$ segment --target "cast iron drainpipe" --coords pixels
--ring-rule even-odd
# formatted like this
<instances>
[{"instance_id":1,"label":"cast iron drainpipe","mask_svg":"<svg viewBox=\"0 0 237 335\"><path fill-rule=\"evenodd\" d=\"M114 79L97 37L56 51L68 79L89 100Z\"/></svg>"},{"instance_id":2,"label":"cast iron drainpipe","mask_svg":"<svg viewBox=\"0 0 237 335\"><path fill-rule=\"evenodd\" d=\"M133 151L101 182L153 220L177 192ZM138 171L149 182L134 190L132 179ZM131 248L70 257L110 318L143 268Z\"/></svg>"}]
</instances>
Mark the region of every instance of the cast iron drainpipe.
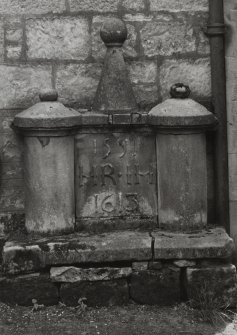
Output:
<instances>
[{"instance_id":1,"label":"cast iron drainpipe","mask_svg":"<svg viewBox=\"0 0 237 335\"><path fill-rule=\"evenodd\" d=\"M215 147L214 151L215 155L215 211L216 224L225 227L228 233L230 232L229 213L229 190L228 167L228 155L227 132L226 92L225 56L224 38L225 33L223 0L209 0L209 20L206 32L210 39L211 55L211 73L212 95L214 110L214 112L220 122L215 133Z\"/></svg>"}]
</instances>

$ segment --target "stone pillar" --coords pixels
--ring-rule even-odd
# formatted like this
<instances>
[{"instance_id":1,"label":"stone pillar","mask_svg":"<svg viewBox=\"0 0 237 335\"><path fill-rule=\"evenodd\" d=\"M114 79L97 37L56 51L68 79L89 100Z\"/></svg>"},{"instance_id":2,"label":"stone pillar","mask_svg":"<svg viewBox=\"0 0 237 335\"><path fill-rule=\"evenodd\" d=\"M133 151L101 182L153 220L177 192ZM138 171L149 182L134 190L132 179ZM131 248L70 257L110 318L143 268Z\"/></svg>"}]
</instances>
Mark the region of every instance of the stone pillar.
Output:
<instances>
[{"instance_id":1,"label":"stone pillar","mask_svg":"<svg viewBox=\"0 0 237 335\"><path fill-rule=\"evenodd\" d=\"M24 134L24 166L25 200L26 228L29 233L44 233L57 234L74 230L75 216L74 183L74 136L73 129L77 126L80 116L76 111L67 108L57 101L57 92L53 91L40 94L41 102L16 116L14 122L14 126Z\"/></svg>"},{"instance_id":2,"label":"stone pillar","mask_svg":"<svg viewBox=\"0 0 237 335\"><path fill-rule=\"evenodd\" d=\"M205 132L208 127L212 126L216 121L212 113L208 112L203 106L188 98L190 91L188 87L182 84L177 84L171 87L171 98L153 108L149 114L149 121L157 130L156 142L157 158L158 202L158 218L160 228L175 230L191 230L203 227L207 225L207 179L206 156L206 141Z\"/></svg>"}]
</instances>

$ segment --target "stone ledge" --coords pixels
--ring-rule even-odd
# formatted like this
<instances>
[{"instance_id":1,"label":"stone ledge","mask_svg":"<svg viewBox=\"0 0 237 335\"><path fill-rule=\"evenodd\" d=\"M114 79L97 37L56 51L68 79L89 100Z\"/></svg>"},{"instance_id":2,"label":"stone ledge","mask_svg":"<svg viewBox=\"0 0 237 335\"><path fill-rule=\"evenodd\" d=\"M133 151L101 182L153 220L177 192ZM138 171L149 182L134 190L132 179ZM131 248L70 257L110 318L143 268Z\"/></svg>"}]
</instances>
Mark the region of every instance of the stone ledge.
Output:
<instances>
[{"instance_id":1,"label":"stone ledge","mask_svg":"<svg viewBox=\"0 0 237 335\"><path fill-rule=\"evenodd\" d=\"M79 234L66 235L57 237L32 240L22 242L14 241L9 241L5 243L3 250L3 267L5 272L9 274L14 274L32 272L37 271L50 265L59 265L87 263L101 263L123 261L150 260L152 257L152 239L148 233L126 231L124 232L119 232L103 234L99 235Z\"/></svg>"},{"instance_id":2,"label":"stone ledge","mask_svg":"<svg viewBox=\"0 0 237 335\"><path fill-rule=\"evenodd\" d=\"M218 227L218 228L207 229L196 233L195 232L187 234L188 233L183 233L161 232L162 231L153 232L152 235L155 241L154 244L154 259L192 259L215 258L226 258L231 257L233 253L235 248L233 239L230 238L223 228Z\"/></svg>"},{"instance_id":3,"label":"stone ledge","mask_svg":"<svg viewBox=\"0 0 237 335\"><path fill-rule=\"evenodd\" d=\"M227 234L223 228L213 228L199 232L187 234L181 233L175 233L160 231L152 232L152 238L148 232L134 232L130 231L116 232L97 235L81 234L76 233L74 234L47 238L35 239L28 239L23 242L15 241L10 241L6 242L3 248L3 268L6 273L12 275L22 273L29 273L38 271L51 265L64 265L96 263L126 262L164 260L176 260L183 259L188 260L197 259L225 259L231 257L234 250L234 242Z\"/></svg>"}]
</instances>

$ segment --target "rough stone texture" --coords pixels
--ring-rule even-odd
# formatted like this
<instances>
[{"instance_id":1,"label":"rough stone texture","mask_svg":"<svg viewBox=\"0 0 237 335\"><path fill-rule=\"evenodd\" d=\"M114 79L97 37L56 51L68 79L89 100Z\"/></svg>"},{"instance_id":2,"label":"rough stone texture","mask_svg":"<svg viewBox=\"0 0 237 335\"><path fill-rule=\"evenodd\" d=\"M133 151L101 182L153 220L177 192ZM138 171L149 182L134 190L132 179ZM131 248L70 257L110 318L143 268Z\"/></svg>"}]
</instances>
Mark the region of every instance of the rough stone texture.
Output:
<instances>
[{"instance_id":1,"label":"rough stone texture","mask_svg":"<svg viewBox=\"0 0 237 335\"><path fill-rule=\"evenodd\" d=\"M125 10L138 11L142 11L145 7L145 1L143 0L135 0L137 1L131 0L123 0L121 4L122 6Z\"/></svg>"},{"instance_id":2,"label":"rough stone texture","mask_svg":"<svg viewBox=\"0 0 237 335\"><path fill-rule=\"evenodd\" d=\"M119 0L69 0L69 4L71 12L80 11L92 11L105 13L106 12L116 12L119 2Z\"/></svg>"},{"instance_id":3,"label":"rough stone texture","mask_svg":"<svg viewBox=\"0 0 237 335\"><path fill-rule=\"evenodd\" d=\"M132 270L135 271L144 271L148 270L148 262L133 262L132 265Z\"/></svg>"},{"instance_id":4,"label":"rough stone texture","mask_svg":"<svg viewBox=\"0 0 237 335\"><path fill-rule=\"evenodd\" d=\"M230 154L228 155L229 159L229 194L230 200L234 201L237 200L237 168L236 170L237 164L237 154L233 153L235 154Z\"/></svg>"},{"instance_id":5,"label":"rough stone texture","mask_svg":"<svg viewBox=\"0 0 237 335\"><path fill-rule=\"evenodd\" d=\"M131 81L134 84L152 84L156 83L157 77L157 66L156 62L152 61L140 62L142 61L136 61L129 63L128 67Z\"/></svg>"},{"instance_id":6,"label":"rough stone texture","mask_svg":"<svg viewBox=\"0 0 237 335\"><path fill-rule=\"evenodd\" d=\"M138 85L140 84L133 86L133 88L136 100L140 107L144 109L144 110L148 112L152 107L156 106L159 101L160 97L160 93L156 85L151 84L147 85Z\"/></svg>"},{"instance_id":7,"label":"rough stone texture","mask_svg":"<svg viewBox=\"0 0 237 335\"><path fill-rule=\"evenodd\" d=\"M111 15L109 16L97 16L93 17L92 24L92 55L95 60L103 62L106 52L106 48L100 36L100 30L103 23L107 19L112 17ZM128 36L123 46L124 55L131 58L136 57L137 55L136 45L137 41L137 33L135 28L132 24L126 23L127 28L128 32Z\"/></svg>"},{"instance_id":8,"label":"rough stone texture","mask_svg":"<svg viewBox=\"0 0 237 335\"><path fill-rule=\"evenodd\" d=\"M91 282L78 283L66 284L62 284L60 290L60 295L62 302L69 306L78 306L78 299L87 298L84 302L88 306L109 306L126 304L129 300L128 287L127 280L123 279L112 281L107 281Z\"/></svg>"},{"instance_id":9,"label":"rough stone texture","mask_svg":"<svg viewBox=\"0 0 237 335\"><path fill-rule=\"evenodd\" d=\"M195 261L185 260L177 260L173 262L174 265L181 268L188 267L193 267L197 264L196 263Z\"/></svg>"},{"instance_id":10,"label":"rough stone texture","mask_svg":"<svg viewBox=\"0 0 237 335\"><path fill-rule=\"evenodd\" d=\"M3 211L14 211L14 210L18 211L22 211L24 208L24 195L23 184L23 180L17 179L11 179L7 180L2 180L1 184L0 193L0 208L5 210Z\"/></svg>"},{"instance_id":11,"label":"rough stone texture","mask_svg":"<svg viewBox=\"0 0 237 335\"><path fill-rule=\"evenodd\" d=\"M51 66L25 66L21 65L17 66L10 66L1 64L0 67L1 76L0 81L0 108L22 108L27 107L33 104L38 100L38 96L39 90L53 87L52 86L51 79Z\"/></svg>"},{"instance_id":12,"label":"rough stone texture","mask_svg":"<svg viewBox=\"0 0 237 335\"><path fill-rule=\"evenodd\" d=\"M190 0L181 1L179 0L168 0L170 1L164 0L150 0L150 9L153 11L170 11L175 12L186 11L190 13L190 12L203 11L208 11L208 0L194 0L196 1Z\"/></svg>"},{"instance_id":13,"label":"rough stone texture","mask_svg":"<svg viewBox=\"0 0 237 335\"><path fill-rule=\"evenodd\" d=\"M160 80L161 94L163 99L169 97L170 88L174 83L181 82L189 85L193 97L203 97L207 98L211 96L211 81L210 64L209 59L200 59L195 61L189 60L166 60L161 67L159 76Z\"/></svg>"},{"instance_id":14,"label":"rough stone texture","mask_svg":"<svg viewBox=\"0 0 237 335\"><path fill-rule=\"evenodd\" d=\"M187 294L189 299L193 300L193 306L199 307L203 300L208 301L214 308L215 306L218 308L235 307L237 303L237 282L236 269L234 265L224 265L220 264L219 266L216 265L212 267L206 268L199 268L187 269Z\"/></svg>"},{"instance_id":15,"label":"rough stone texture","mask_svg":"<svg viewBox=\"0 0 237 335\"><path fill-rule=\"evenodd\" d=\"M8 238L10 237L8 235L17 232L25 232L25 223L24 214L20 212L16 213L6 212L2 213L0 213L0 236L4 236Z\"/></svg>"},{"instance_id":16,"label":"rough stone texture","mask_svg":"<svg viewBox=\"0 0 237 335\"><path fill-rule=\"evenodd\" d=\"M29 275L21 276L13 278L0 278L0 301L5 303L22 305L27 306L33 305L32 299L36 299L38 304L50 305L54 305L58 303L58 292L57 288L50 280L48 275L41 275L38 273Z\"/></svg>"},{"instance_id":17,"label":"rough stone texture","mask_svg":"<svg viewBox=\"0 0 237 335\"><path fill-rule=\"evenodd\" d=\"M22 162L20 161L14 161L10 162L5 162L1 163L1 176L0 180L19 179L23 179L23 171Z\"/></svg>"},{"instance_id":18,"label":"rough stone texture","mask_svg":"<svg viewBox=\"0 0 237 335\"><path fill-rule=\"evenodd\" d=\"M151 238L148 233L131 232L125 231L91 236L83 234L75 234L58 237L41 239L27 242L6 242L3 252L3 260L6 273L14 274L24 272L31 272L37 269L43 268L49 265L64 264L89 263L92 262L96 263L107 262L135 260L148 260L152 258L151 243Z\"/></svg>"},{"instance_id":19,"label":"rough stone texture","mask_svg":"<svg viewBox=\"0 0 237 335\"><path fill-rule=\"evenodd\" d=\"M132 272L131 268L127 267L123 268L108 267L100 268L88 268L66 267L52 267L50 270L50 277L53 282L61 282L72 283L84 281L105 281L128 277Z\"/></svg>"},{"instance_id":20,"label":"rough stone texture","mask_svg":"<svg viewBox=\"0 0 237 335\"><path fill-rule=\"evenodd\" d=\"M88 20L83 17L65 18L43 19L31 19L26 22L26 35L28 48L27 49L27 56L31 59L67 59L84 60L89 55L90 49L90 40Z\"/></svg>"},{"instance_id":21,"label":"rough stone texture","mask_svg":"<svg viewBox=\"0 0 237 335\"><path fill-rule=\"evenodd\" d=\"M73 232L75 220L75 210L74 201L75 197L74 186L74 136L48 137L38 137L36 133L33 137L25 137L24 144L24 169L25 191L25 200L26 228L28 232L36 233L55 234L69 232ZM53 108L50 110L53 112Z\"/></svg>"},{"instance_id":22,"label":"rough stone texture","mask_svg":"<svg viewBox=\"0 0 237 335\"><path fill-rule=\"evenodd\" d=\"M9 59L13 60L17 60L21 58L22 48L21 46L7 46L6 49L6 57Z\"/></svg>"},{"instance_id":23,"label":"rough stone texture","mask_svg":"<svg viewBox=\"0 0 237 335\"><path fill-rule=\"evenodd\" d=\"M4 25L2 21L0 23L0 61L1 63L4 59Z\"/></svg>"},{"instance_id":24,"label":"rough stone texture","mask_svg":"<svg viewBox=\"0 0 237 335\"><path fill-rule=\"evenodd\" d=\"M162 305L171 305L180 301L180 284L179 279L180 275L180 271L178 268L176 269L165 268L160 270L154 271L149 271L137 273L132 274L130 284L130 295L133 300L138 303L151 305L155 304Z\"/></svg>"},{"instance_id":25,"label":"rough stone texture","mask_svg":"<svg viewBox=\"0 0 237 335\"><path fill-rule=\"evenodd\" d=\"M21 161L22 159L23 150L22 146L23 142L21 137L18 135L16 135L13 131L5 133L6 132L2 133L2 136L0 136L0 161L4 163L9 162L7 163L14 161Z\"/></svg>"},{"instance_id":26,"label":"rough stone texture","mask_svg":"<svg viewBox=\"0 0 237 335\"><path fill-rule=\"evenodd\" d=\"M149 22L147 22L141 30L141 43L144 50L144 54L147 56L154 56L158 55L165 56L170 56L176 53L181 53L194 52L196 48L196 41L193 27L186 22L184 18L179 20L175 20L171 15L163 14L158 14L156 18Z\"/></svg>"},{"instance_id":27,"label":"rough stone texture","mask_svg":"<svg viewBox=\"0 0 237 335\"><path fill-rule=\"evenodd\" d=\"M62 13L65 9L65 1L63 0L36 0L38 1L27 0L21 1L23 0L1 0L0 5L0 13L3 14L19 15L22 14L36 14L57 13Z\"/></svg>"},{"instance_id":28,"label":"rough stone texture","mask_svg":"<svg viewBox=\"0 0 237 335\"><path fill-rule=\"evenodd\" d=\"M158 261L150 261L149 264L149 269L152 270L160 270L163 266L162 262Z\"/></svg>"},{"instance_id":29,"label":"rough stone texture","mask_svg":"<svg viewBox=\"0 0 237 335\"><path fill-rule=\"evenodd\" d=\"M90 106L93 102L100 77L101 71L101 64L71 64L69 65L62 65L58 67L56 74L56 88L59 94L59 100L66 104L74 105L78 105L81 107Z\"/></svg>"},{"instance_id":30,"label":"rough stone texture","mask_svg":"<svg viewBox=\"0 0 237 335\"><path fill-rule=\"evenodd\" d=\"M152 236L155 238L154 249L154 259L185 259L218 258L226 258L230 257L233 253L234 249L234 243L232 239L226 234L223 228L213 228L215 229L204 230L200 232L191 234L180 233L178 234L166 232L152 232Z\"/></svg>"},{"instance_id":31,"label":"rough stone texture","mask_svg":"<svg viewBox=\"0 0 237 335\"><path fill-rule=\"evenodd\" d=\"M237 245L237 225L235 224L237 221L237 201L230 201L230 222L232 223L230 229L230 233L235 242L235 245ZM237 264L237 253L235 250L234 258L235 256L235 260L234 264Z\"/></svg>"}]
</instances>

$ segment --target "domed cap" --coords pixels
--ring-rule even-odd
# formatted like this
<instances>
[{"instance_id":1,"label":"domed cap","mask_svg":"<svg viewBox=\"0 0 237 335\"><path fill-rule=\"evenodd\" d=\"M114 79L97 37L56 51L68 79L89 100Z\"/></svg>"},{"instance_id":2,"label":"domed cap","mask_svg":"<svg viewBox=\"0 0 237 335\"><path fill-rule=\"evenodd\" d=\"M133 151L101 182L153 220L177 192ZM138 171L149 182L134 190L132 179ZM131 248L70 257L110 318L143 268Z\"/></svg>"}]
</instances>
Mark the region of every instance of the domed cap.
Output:
<instances>
[{"instance_id":1,"label":"domed cap","mask_svg":"<svg viewBox=\"0 0 237 335\"><path fill-rule=\"evenodd\" d=\"M78 112L70 108L66 108L63 104L57 101L58 97L57 91L53 90L44 90L39 95L41 101L28 109L16 115L14 119L14 126L18 128L29 129L47 129L45 130L61 129L65 128L66 129L70 128L75 127L80 124L81 116Z\"/></svg>"},{"instance_id":2,"label":"domed cap","mask_svg":"<svg viewBox=\"0 0 237 335\"><path fill-rule=\"evenodd\" d=\"M190 88L182 83L177 83L172 86L170 90L171 99L167 99L167 100L159 104L152 109L151 110L148 115L149 124L154 125L161 128L205 128L214 126L217 122L217 118L202 105L189 98L190 92Z\"/></svg>"}]
</instances>

